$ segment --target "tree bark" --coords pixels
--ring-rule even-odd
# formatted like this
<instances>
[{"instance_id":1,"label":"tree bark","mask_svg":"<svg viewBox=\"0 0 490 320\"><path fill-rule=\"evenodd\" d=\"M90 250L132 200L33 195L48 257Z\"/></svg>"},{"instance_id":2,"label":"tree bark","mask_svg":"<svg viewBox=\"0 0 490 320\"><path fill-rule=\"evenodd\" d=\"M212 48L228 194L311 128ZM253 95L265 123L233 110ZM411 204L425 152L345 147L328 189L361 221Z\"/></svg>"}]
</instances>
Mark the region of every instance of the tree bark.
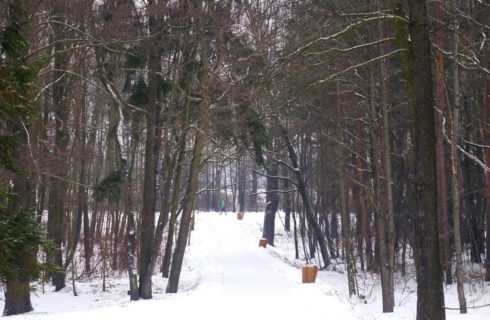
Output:
<instances>
[{"instance_id":1,"label":"tree bark","mask_svg":"<svg viewBox=\"0 0 490 320\"><path fill-rule=\"evenodd\" d=\"M286 145L291 162L294 174L296 178L297 187L302 199L305 211L306 218L309 224L312 228L319 245L322 258L324 262L324 266L327 267L330 263L330 258L327 250L327 246L324 235L312 210L312 208L308 194L305 177L299 166L297 154L289 138L288 133L286 129L279 119L279 128Z\"/></svg>"},{"instance_id":2,"label":"tree bark","mask_svg":"<svg viewBox=\"0 0 490 320\"><path fill-rule=\"evenodd\" d=\"M395 303L394 299L395 289L394 285L395 265L395 231L394 208L392 163L390 137L390 132L387 95L388 91L386 81L386 74L385 61L381 61L380 66L381 80L381 103L383 123L383 133L382 131L383 141L384 172L386 187L386 202L387 206L386 217L384 217L385 222L386 246L387 280L387 294L386 301L387 307L385 312L393 312Z\"/></svg>"},{"instance_id":3,"label":"tree bark","mask_svg":"<svg viewBox=\"0 0 490 320\"><path fill-rule=\"evenodd\" d=\"M415 226L414 251L416 263L417 289L417 320L445 320L444 297L442 282L442 268L440 263L439 250L437 196L435 124L431 50L431 44L429 38L429 26L426 1L420 0L408 0L409 16L408 30L400 20L395 22L398 43L404 49L408 49L402 54L409 104L412 111L412 131L414 147L414 199L415 209L414 222ZM404 16L402 1L393 0L394 10L397 15Z\"/></svg>"},{"instance_id":4,"label":"tree bark","mask_svg":"<svg viewBox=\"0 0 490 320\"><path fill-rule=\"evenodd\" d=\"M169 221L169 217L171 208L171 201L170 197L172 185L173 175L175 169L176 157L180 156L177 151L171 159L170 156L166 156L165 165L162 167L166 168L165 180L163 184L162 191L161 207L160 214L156 229L155 234L154 244L152 249L151 260L149 268L152 274L156 265L161 250L164 230L167 225ZM173 237L173 229L171 233L169 229L168 235L169 239ZM175 192L179 195L179 186L175 186ZM167 150L167 154L170 154L170 150ZM177 169L181 171L181 166ZM171 249L171 243L170 245L170 251ZM172 222L175 224L175 221Z\"/></svg>"},{"instance_id":5,"label":"tree bark","mask_svg":"<svg viewBox=\"0 0 490 320\"><path fill-rule=\"evenodd\" d=\"M94 234L92 230L89 214L88 208L83 211L83 218L84 250L84 259L85 263L84 266L85 272L91 272L91 258L93 254L93 240ZM96 139L96 130L93 129L90 133L88 142L85 147L87 153L93 153L94 149L93 147L95 143ZM96 127L98 121L99 113L97 108L93 111L91 123L92 127ZM92 223L95 223L94 213L95 215L96 208L92 208ZM87 177L90 176L89 172L92 171L87 169ZM88 166L91 168L91 165Z\"/></svg>"},{"instance_id":6,"label":"tree bark","mask_svg":"<svg viewBox=\"0 0 490 320\"><path fill-rule=\"evenodd\" d=\"M22 256L14 262L16 265L8 267L13 268L12 274L8 276L5 282L5 303L3 313L6 316L25 313L33 310L30 298L30 285L29 281L30 275L27 275L25 269L36 264L36 251L28 252L27 256ZM22 169L12 178L12 193L16 195L17 199L8 203L8 210L9 214L23 214L22 211L29 210L34 207L35 202L33 189L31 183L32 178ZM13 155L14 159L18 156L16 150Z\"/></svg>"},{"instance_id":7,"label":"tree bark","mask_svg":"<svg viewBox=\"0 0 490 320\"><path fill-rule=\"evenodd\" d=\"M258 210L257 205L257 199L258 201L257 192L257 182L258 176L257 178L257 174L254 169L252 172L252 183L251 194L249 200L249 210L253 211L257 211Z\"/></svg>"},{"instance_id":8,"label":"tree bark","mask_svg":"<svg viewBox=\"0 0 490 320\"><path fill-rule=\"evenodd\" d=\"M191 218L194 205L195 196L197 189L197 183L200 165L202 151L204 144L204 137L202 131L203 126L207 118L207 105L204 106L207 102L200 108L202 109L200 117L201 130L197 130L195 138L195 142L189 176L189 181L181 219L179 232L173 257L166 292L169 293L175 293L178 291L178 287L185 249L187 245L188 236L189 236Z\"/></svg>"},{"instance_id":9,"label":"tree bark","mask_svg":"<svg viewBox=\"0 0 490 320\"><path fill-rule=\"evenodd\" d=\"M370 164L372 175L372 189L370 197L373 204L374 215L376 234L375 256L377 260L380 272L382 292L383 312L393 312L394 306L394 292L393 281L391 278L392 274L389 269L388 254L387 226L386 225L387 221L381 209L381 194L380 196L381 181L380 176L381 172L379 154L379 147L377 130L378 126L376 104L374 99L375 95L375 85L374 70L371 70L369 84L370 90L368 122L369 126L370 140Z\"/></svg>"},{"instance_id":10,"label":"tree bark","mask_svg":"<svg viewBox=\"0 0 490 320\"><path fill-rule=\"evenodd\" d=\"M451 0L451 4L453 12L453 37L454 41L453 56L453 68L454 96L451 129L451 183L453 208L452 209L456 262L456 271L457 289L460 312L462 314L467 313L466 301L464 291L464 277L462 251L461 238L460 211L460 195L458 183L459 179L458 156L457 143L458 145L459 121L460 95L459 66L459 38L458 34L459 25L457 18L456 4L455 0Z\"/></svg>"},{"instance_id":11,"label":"tree bark","mask_svg":"<svg viewBox=\"0 0 490 320\"><path fill-rule=\"evenodd\" d=\"M128 273L129 283L129 289L130 301L136 301L140 299L137 275L136 258L136 232L137 232L134 214L133 197L133 172L136 160L136 150L140 140L139 133L139 127L135 118L131 126L132 135L129 144L128 164L126 181L124 185L125 199L125 207L127 219L126 234L126 269Z\"/></svg>"},{"instance_id":12,"label":"tree bark","mask_svg":"<svg viewBox=\"0 0 490 320\"><path fill-rule=\"evenodd\" d=\"M196 28L199 32L198 37L200 50L201 66L200 84L201 98L197 119L198 130L196 130L195 137L192 160L190 165L189 178L186 195L184 202L178 237L175 250L172 261L171 268L166 290L167 293L177 293L184 255L190 230L190 225L198 183L198 177L201 165L202 151L204 147L204 143L209 113L209 75L208 44L205 35L202 29L205 12L202 1L195 4L196 8Z\"/></svg>"},{"instance_id":13,"label":"tree bark","mask_svg":"<svg viewBox=\"0 0 490 320\"><path fill-rule=\"evenodd\" d=\"M361 225L361 233L362 237L365 247L366 267L366 271L374 271L375 268L374 263L372 244L371 227L371 221L370 214L366 207L366 191L364 188L358 187L358 195L356 199L356 209L360 214L362 218L358 221ZM365 179L363 171L364 167L362 157L364 147L361 145L356 156L357 172L357 179L361 184L365 184ZM359 139L363 139L365 133L364 124L360 121L357 128L357 132Z\"/></svg>"},{"instance_id":14,"label":"tree bark","mask_svg":"<svg viewBox=\"0 0 490 320\"><path fill-rule=\"evenodd\" d=\"M342 239L344 245L347 268L347 272L349 296L356 294L355 273L355 266L354 262L352 241L350 233L351 226L349 210L347 204L347 195L344 162L344 140L343 135L344 126L342 122L342 113L340 101L340 84L337 80L336 87L336 113L337 135L338 142L336 146L337 165L338 169L339 193L339 207L341 215Z\"/></svg>"},{"instance_id":15,"label":"tree bark","mask_svg":"<svg viewBox=\"0 0 490 320\"><path fill-rule=\"evenodd\" d=\"M174 189L172 196L171 204L169 225L166 245L163 259L162 264L162 276L168 278L169 276L173 247L173 243L175 231L176 220L177 216L178 204L180 197L181 180L184 164L186 141L187 134L184 130L180 138L178 152L178 158L175 170Z\"/></svg>"},{"instance_id":16,"label":"tree bark","mask_svg":"<svg viewBox=\"0 0 490 320\"><path fill-rule=\"evenodd\" d=\"M448 209L445 154L443 130L443 122L445 114L446 104L445 72L444 61L444 56L440 50L434 50L435 59L436 81L435 99L436 115L436 137L437 167L438 189L438 203L440 222L440 242L443 249L443 259L446 284L452 284L452 269L450 241L450 233ZM441 3L436 3L436 29L435 27L436 44L440 49L444 48L444 11Z\"/></svg>"},{"instance_id":17,"label":"tree bark","mask_svg":"<svg viewBox=\"0 0 490 320\"><path fill-rule=\"evenodd\" d=\"M275 219L278 206L279 202L279 197L277 192L278 188L278 179L273 177L278 176L278 167L277 163L273 163L267 171L268 176L267 179L267 188L265 213L264 215L263 232L262 237L266 239L268 245L274 246L275 224Z\"/></svg>"},{"instance_id":18,"label":"tree bark","mask_svg":"<svg viewBox=\"0 0 490 320\"><path fill-rule=\"evenodd\" d=\"M141 216L140 241L140 277L139 290L140 298L145 299L152 299L152 281L151 259L155 230L155 188L156 178L155 174L157 154L155 154L156 148L156 140L160 138L156 136L156 120L159 116L157 113L157 101L158 81L157 74L160 70L160 50L157 44L152 44L149 49L149 57L148 63L149 67L148 86L148 106L146 112L146 125L145 163L144 172L143 197L143 203ZM149 31L153 41L157 41L158 27L158 18L157 14L158 10L154 1L149 1Z\"/></svg>"},{"instance_id":19,"label":"tree bark","mask_svg":"<svg viewBox=\"0 0 490 320\"><path fill-rule=\"evenodd\" d=\"M292 196L290 192L288 192L283 194L283 207L285 214L285 218L284 227L285 231L290 232L291 218L292 200ZM284 180L283 184L285 192L286 191L290 189L290 184L288 180ZM289 177L289 170L286 168L284 168L283 173L285 177Z\"/></svg>"},{"instance_id":20,"label":"tree bark","mask_svg":"<svg viewBox=\"0 0 490 320\"><path fill-rule=\"evenodd\" d=\"M86 88L83 84L79 84L75 89L75 105L74 119L75 121L75 152L80 155L75 167L74 171L80 184L75 187L77 198L76 202L77 206L72 229L71 236L68 240L67 252L64 267L66 270L72 261L76 251L80 237L81 229L84 215L88 212L88 197L85 185L87 184L87 163L86 140L86 132L81 126L86 124L87 120L85 93Z\"/></svg>"},{"instance_id":21,"label":"tree bark","mask_svg":"<svg viewBox=\"0 0 490 320\"><path fill-rule=\"evenodd\" d=\"M240 212L244 212L245 210L245 181L246 177L245 166L245 162L242 158L241 160L238 160L238 182L237 180L238 188L238 202L239 206L238 211Z\"/></svg>"},{"instance_id":22,"label":"tree bark","mask_svg":"<svg viewBox=\"0 0 490 320\"><path fill-rule=\"evenodd\" d=\"M63 23L64 9L55 4L53 9L53 20L60 23L53 23L54 40L56 41L54 45L56 54L54 58L53 87L53 92L52 99L55 116L55 130L56 134L53 155L52 175L50 188L49 199L48 222L48 239L52 240L55 247L54 255L49 258L54 264L62 270L64 270L62 255L62 243L65 209L65 202L67 186L66 180L68 159L67 158L67 150L69 139L68 127L69 109L66 105L66 96L67 83L66 79L67 75L62 71L67 69L69 58L66 52L61 52L66 49L62 41L57 41L63 38ZM65 276L63 272L52 272L52 280L56 292L65 287Z\"/></svg>"},{"instance_id":23,"label":"tree bark","mask_svg":"<svg viewBox=\"0 0 490 320\"><path fill-rule=\"evenodd\" d=\"M487 207L486 214L486 250L485 273L485 281L490 281L490 171L486 171L485 178L486 203ZM490 101L489 97L490 93L490 84L488 78L484 76L483 83L483 88L482 92L483 98L483 119L484 125L483 133L485 141L490 141ZM485 164L490 167L490 148L486 148L484 152L485 158ZM485 49L486 55L484 54L484 64L488 69L489 65L488 60L488 55L490 50Z\"/></svg>"},{"instance_id":24,"label":"tree bark","mask_svg":"<svg viewBox=\"0 0 490 320\"><path fill-rule=\"evenodd\" d=\"M20 280L22 275L18 275L17 279L13 280L7 280L5 284L5 303L3 312L3 316L7 316L20 314L32 311L33 309L30 298L30 286L29 281L24 281Z\"/></svg>"},{"instance_id":25,"label":"tree bark","mask_svg":"<svg viewBox=\"0 0 490 320\"><path fill-rule=\"evenodd\" d=\"M34 219L36 211L32 210L36 207L35 198L35 190L32 185L36 178L29 169L32 164L27 156L28 142L26 125L22 122L24 117L20 114L2 120L2 138L10 133L16 135L17 140L14 147L8 146L15 171L8 172L12 174L10 179L3 177L2 183L10 184L8 191L9 195L5 195L5 191L2 187L2 207L0 219L11 218L21 214L32 214ZM36 255L38 246L34 246L26 239L22 239L19 249L27 253L18 254L11 252L10 263L7 267L9 270L9 274L2 273L0 281L5 284L5 299L3 315L7 316L25 313L33 310L30 298L30 279L33 275L28 273L37 263ZM23 26L25 22L25 9L22 2L12 0L5 2L8 6L8 13L7 17L9 25ZM17 108L22 109L26 107L19 97L28 98L31 103L28 92L21 91L15 92L18 97L13 97L13 103L18 103ZM7 99L4 103L10 104L9 98L5 91L5 85L2 78L2 86L1 91L2 97ZM2 63L6 60L15 59L15 53L12 57L8 52L3 52ZM27 238L30 234L22 234L22 238ZM5 268L5 262L1 261L2 269ZM2 72L8 70L2 65ZM7 86L13 85L7 80ZM5 169L2 162L2 170ZM23 53L18 51L19 56ZM18 87L23 88L22 84Z\"/></svg>"}]
</instances>

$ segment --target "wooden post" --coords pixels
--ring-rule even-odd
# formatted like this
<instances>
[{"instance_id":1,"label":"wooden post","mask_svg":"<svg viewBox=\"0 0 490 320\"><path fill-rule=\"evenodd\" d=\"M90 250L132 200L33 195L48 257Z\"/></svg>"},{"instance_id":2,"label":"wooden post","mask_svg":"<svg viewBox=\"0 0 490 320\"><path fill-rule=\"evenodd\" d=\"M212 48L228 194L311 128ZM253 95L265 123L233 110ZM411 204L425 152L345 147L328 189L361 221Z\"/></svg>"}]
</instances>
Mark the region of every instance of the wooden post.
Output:
<instances>
[{"instance_id":1,"label":"wooden post","mask_svg":"<svg viewBox=\"0 0 490 320\"><path fill-rule=\"evenodd\" d=\"M317 274L318 272L318 267L315 265L308 265L302 267L302 283L315 283Z\"/></svg>"},{"instance_id":2,"label":"wooden post","mask_svg":"<svg viewBox=\"0 0 490 320\"><path fill-rule=\"evenodd\" d=\"M267 239L265 238L261 238L259 241L259 247L261 247L266 248L267 244Z\"/></svg>"}]
</instances>

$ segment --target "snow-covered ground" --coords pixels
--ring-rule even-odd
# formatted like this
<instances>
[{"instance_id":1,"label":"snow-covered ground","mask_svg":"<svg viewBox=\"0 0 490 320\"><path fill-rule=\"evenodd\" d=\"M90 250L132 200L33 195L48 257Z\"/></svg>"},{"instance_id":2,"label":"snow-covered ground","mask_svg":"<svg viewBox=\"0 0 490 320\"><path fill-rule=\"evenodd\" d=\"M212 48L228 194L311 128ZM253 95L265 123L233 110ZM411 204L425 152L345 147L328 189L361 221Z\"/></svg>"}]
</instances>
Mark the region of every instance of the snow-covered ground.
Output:
<instances>
[{"instance_id":1,"label":"snow-covered ground","mask_svg":"<svg viewBox=\"0 0 490 320\"><path fill-rule=\"evenodd\" d=\"M101 292L102 284L100 279L76 283L79 296L74 297L70 288L55 294L50 287L46 287L46 293L42 294L39 287L32 297L35 311L25 315L15 316L10 319L52 319L89 320L96 319L149 319L166 317L184 319L265 319L269 318L288 319L326 319L334 317L338 319L415 319L416 299L413 278L397 279L396 308L394 314L382 314L379 281L372 275L358 275L359 290L366 298L348 297L346 277L341 265L334 266L335 271L319 271L316 284L302 284L300 267L304 261L294 259L293 243L289 235L282 231L281 217L277 221L276 247L259 248L258 242L261 235L262 213L246 213L243 220L237 220L234 214L220 216L214 212L201 212L196 215L196 227L191 236L191 243L186 256L178 294L164 294L166 280L155 274L153 279L154 299L130 303L127 295L128 283L126 278L109 278L106 292ZM474 280L467 287L467 299L469 307L490 304L490 298L486 284ZM483 308L469 309L468 315L459 315L458 311L447 311L447 318L473 320L490 319L490 306ZM446 287L446 304L451 307L457 306L456 288ZM1 293L0 310L3 310L3 293Z\"/></svg>"}]
</instances>

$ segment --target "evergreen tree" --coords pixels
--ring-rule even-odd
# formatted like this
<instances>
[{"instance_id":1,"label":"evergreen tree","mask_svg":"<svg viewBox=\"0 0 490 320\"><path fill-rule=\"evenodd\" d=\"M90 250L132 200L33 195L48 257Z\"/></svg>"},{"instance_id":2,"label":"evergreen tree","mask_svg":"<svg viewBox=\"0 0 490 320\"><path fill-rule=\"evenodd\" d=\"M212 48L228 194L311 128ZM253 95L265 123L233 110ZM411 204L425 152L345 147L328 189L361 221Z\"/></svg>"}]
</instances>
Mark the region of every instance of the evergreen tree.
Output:
<instances>
[{"instance_id":1,"label":"evergreen tree","mask_svg":"<svg viewBox=\"0 0 490 320\"><path fill-rule=\"evenodd\" d=\"M35 193L33 188L34 176L28 148L29 128L36 110L32 98L34 92L32 83L36 78L37 64L27 64L23 57L27 51L28 46L21 33L23 25L21 19L21 9L18 3L9 6L10 24L0 32L0 173L2 177L0 185L0 281L5 284L5 303L3 315L13 315L27 312L32 310L29 281L37 279L43 266L36 260L36 254L39 246L48 248L45 236L35 216L34 203Z\"/></svg>"}]
</instances>

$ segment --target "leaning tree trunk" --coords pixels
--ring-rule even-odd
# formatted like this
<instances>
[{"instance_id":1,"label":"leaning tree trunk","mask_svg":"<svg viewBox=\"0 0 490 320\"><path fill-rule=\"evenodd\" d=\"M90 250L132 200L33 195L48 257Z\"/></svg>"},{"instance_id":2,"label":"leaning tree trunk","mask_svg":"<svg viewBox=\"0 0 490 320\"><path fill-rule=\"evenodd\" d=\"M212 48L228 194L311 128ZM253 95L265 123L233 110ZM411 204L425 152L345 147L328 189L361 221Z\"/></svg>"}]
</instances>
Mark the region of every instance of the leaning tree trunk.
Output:
<instances>
[{"instance_id":1,"label":"leaning tree trunk","mask_svg":"<svg viewBox=\"0 0 490 320\"><path fill-rule=\"evenodd\" d=\"M175 293L178 291L178 287L185 249L187 244L190 228L191 219L197 187L198 177L201 159L201 155L204 144L204 136L202 132L202 126L207 120L207 102L203 103L201 114L200 129L196 131L195 142L192 161L190 166L189 179L186 196L184 202L182 215L180 223L180 228L172 261L166 292L169 293Z\"/></svg>"},{"instance_id":2,"label":"leaning tree trunk","mask_svg":"<svg viewBox=\"0 0 490 320\"><path fill-rule=\"evenodd\" d=\"M151 260L149 269L152 275L157 262L160 255L160 251L162 246L164 230L169 221L169 217L171 209L171 202L170 195L172 186L172 182L175 168L176 158L178 157L178 153L174 153L172 157L166 155L164 165L161 167L166 168L165 178L162 189L161 209L160 214L155 232L154 243L152 249ZM166 151L168 155L170 153L168 141L166 137ZM171 232L169 227L168 237L169 239L173 238L173 232ZM175 192L178 194L179 187L175 185ZM175 221L173 221L173 225L175 225ZM170 246L170 252L171 250L171 244Z\"/></svg>"},{"instance_id":3,"label":"leaning tree trunk","mask_svg":"<svg viewBox=\"0 0 490 320\"><path fill-rule=\"evenodd\" d=\"M205 134L207 126L209 110L209 98L208 94L210 89L209 78L208 44L206 40L205 35L202 31L204 11L202 2L196 4L197 15L196 20L196 26L199 31L199 40L201 63L200 88L201 86L201 99L197 116L198 129L196 131L192 159L191 161L186 196L184 201L182 215L180 223L180 228L172 261L171 268L166 290L167 293L177 293L184 255L190 230L191 219L194 208L196 195L198 184L198 177L201 165L202 151L204 147Z\"/></svg>"},{"instance_id":4,"label":"leaning tree trunk","mask_svg":"<svg viewBox=\"0 0 490 320\"><path fill-rule=\"evenodd\" d=\"M163 259L162 264L162 273L163 277L168 278L170 270L172 253L173 249L173 245L177 215L178 205L180 197L181 179L183 171L185 154L187 131L183 131L180 137L178 145L178 150L177 163L175 169L175 176L173 186L174 191L173 191L171 203L169 225L166 245Z\"/></svg>"},{"instance_id":5,"label":"leaning tree trunk","mask_svg":"<svg viewBox=\"0 0 490 320\"><path fill-rule=\"evenodd\" d=\"M330 258L327 249L327 245L324 234L313 212L307 189L305 177L299 166L297 154L291 142L286 129L279 119L278 123L281 133L286 145L292 166L292 170L296 178L297 187L302 199L305 211L306 218L309 224L312 228L319 245L321 254L326 268L330 263Z\"/></svg>"}]
</instances>

